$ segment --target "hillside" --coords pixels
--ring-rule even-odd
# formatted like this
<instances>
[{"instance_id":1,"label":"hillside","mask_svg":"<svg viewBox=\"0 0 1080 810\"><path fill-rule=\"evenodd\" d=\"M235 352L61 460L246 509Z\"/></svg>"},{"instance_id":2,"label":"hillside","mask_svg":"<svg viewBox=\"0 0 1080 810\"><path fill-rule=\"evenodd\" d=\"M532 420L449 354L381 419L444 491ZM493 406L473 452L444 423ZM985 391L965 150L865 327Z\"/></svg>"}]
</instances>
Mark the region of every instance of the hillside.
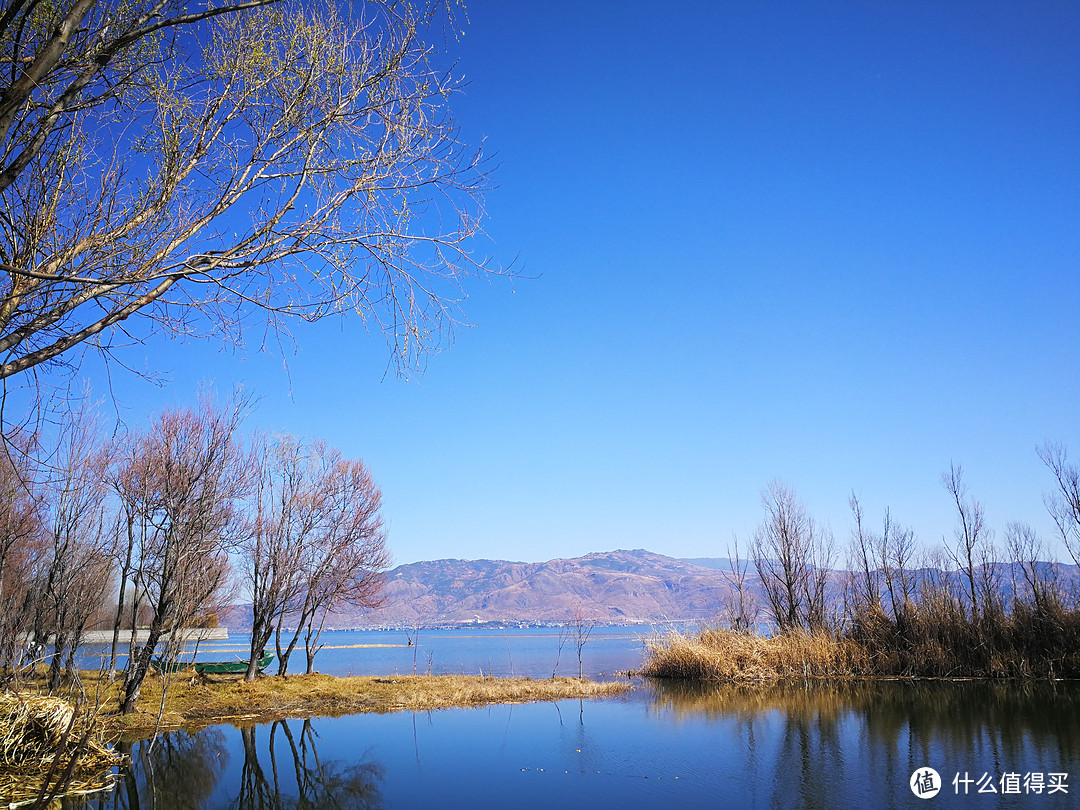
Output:
<instances>
[{"instance_id":1,"label":"hillside","mask_svg":"<svg viewBox=\"0 0 1080 810\"><path fill-rule=\"evenodd\" d=\"M401 565L387 572L384 586L385 606L377 611L343 612L327 617L327 627L345 628L393 625L402 626L478 622L565 622L578 609L583 617L602 622L625 623L718 619L732 590L729 561L719 558L680 560L641 549L594 553L578 558L532 563L492 560L445 559ZM997 577L1002 598L1009 604L1019 573L1013 566L996 563ZM250 606L235 605L221 616L224 624L235 631L250 629ZM1080 573L1076 566L1058 565L1061 588L1068 594L1080 586ZM762 608L766 603L756 571L749 565L746 588ZM844 574L831 571L832 588L837 597ZM957 578L956 572L941 576Z\"/></svg>"},{"instance_id":2,"label":"hillside","mask_svg":"<svg viewBox=\"0 0 1080 810\"><path fill-rule=\"evenodd\" d=\"M361 614L337 614L327 624L342 627L416 623L427 624L480 621L531 622L564 621L577 609L593 620L617 622L648 622L682 619L710 619L716 617L729 590L724 572L643 550L622 550L538 563L447 559L402 565L387 572L384 592L387 602L383 608Z\"/></svg>"}]
</instances>

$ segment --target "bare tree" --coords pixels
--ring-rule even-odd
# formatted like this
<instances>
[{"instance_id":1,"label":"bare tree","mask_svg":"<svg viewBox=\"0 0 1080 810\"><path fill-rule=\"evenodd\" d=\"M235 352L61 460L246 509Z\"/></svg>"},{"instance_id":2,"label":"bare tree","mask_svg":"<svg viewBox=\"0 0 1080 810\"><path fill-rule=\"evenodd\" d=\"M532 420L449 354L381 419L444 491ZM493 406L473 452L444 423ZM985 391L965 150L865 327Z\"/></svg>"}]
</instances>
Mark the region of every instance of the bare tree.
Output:
<instances>
[{"instance_id":1,"label":"bare tree","mask_svg":"<svg viewBox=\"0 0 1080 810\"><path fill-rule=\"evenodd\" d=\"M882 532L878 539L878 558L893 617L901 631L907 626L910 618L910 609L915 597L916 585L914 574L912 570L912 560L917 548L916 537L912 529L895 524L890 510L886 508L882 522Z\"/></svg>"},{"instance_id":2,"label":"bare tree","mask_svg":"<svg viewBox=\"0 0 1080 810\"><path fill-rule=\"evenodd\" d=\"M789 487L774 479L762 493L762 503L766 511L766 519L755 532L751 546L751 555L762 582L771 615L780 632L817 623L824 610L825 558L831 557L831 551L822 556L818 548L821 543L815 524Z\"/></svg>"},{"instance_id":3,"label":"bare tree","mask_svg":"<svg viewBox=\"0 0 1080 810\"><path fill-rule=\"evenodd\" d=\"M399 369L417 368L426 350L443 346L459 316L456 302L464 276L496 272L471 254L487 182L480 153L461 144L447 103L457 83L435 67L423 35L431 11L396 2L367 2L349 20L322 6L266 0L188 6L176 0L63 0L53 3L12 0L0 17L0 379L49 363L63 363L67 353L81 346L110 358L118 346L156 332L241 339L245 317L255 312L276 330L290 316L310 320L350 311L385 333Z\"/></svg>"},{"instance_id":4,"label":"bare tree","mask_svg":"<svg viewBox=\"0 0 1080 810\"><path fill-rule=\"evenodd\" d=\"M808 630L823 630L836 624L839 609L836 600L830 596L830 573L835 564L836 548L832 532L826 527L818 528L811 521L811 540L807 573L804 583L805 606L804 621Z\"/></svg>"},{"instance_id":5,"label":"bare tree","mask_svg":"<svg viewBox=\"0 0 1080 810\"><path fill-rule=\"evenodd\" d=\"M1080 566L1080 468L1068 461L1067 450L1064 445L1048 442L1038 449L1039 457L1053 473L1058 489L1045 497L1045 503L1055 523L1065 547L1076 565Z\"/></svg>"},{"instance_id":6,"label":"bare tree","mask_svg":"<svg viewBox=\"0 0 1080 810\"><path fill-rule=\"evenodd\" d=\"M854 522L849 549L849 565L852 575L849 585L854 605L857 611L878 609L881 603L880 578L875 554L876 540L874 534L865 527L862 506L857 495L853 491L848 502Z\"/></svg>"},{"instance_id":7,"label":"bare tree","mask_svg":"<svg viewBox=\"0 0 1080 810\"><path fill-rule=\"evenodd\" d=\"M53 652L49 669L49 689L59 688L64 657L70 672L74 671L74 656L89 618L104 605L103 595L108 592L111 568L106 529L105 503L111 448L101 441L94 415L85 409L61 433L57 465L46 485L46 508L49 515L48 528L49 545L34 636L42 640L47 632L53 633Z\"/></svg>"},{"instance_id":8,"label":"bare tree","mask_svg":"<svg viewBox=\"0 0 1080 810\"><path fill-rule=\"evenodd\" d=\"M136 588L142 592L152 612L147 642L130 656L121 702L123 713L133 712L158 642L166 631L174 631L174 638L204 612L227 581L229 551L240 538L242 519L236 507L250 487L251 463L237 441L238 425L247 407L243 398L235 398L227 408L220 408L204 393L194 409L163 412L140 442L132 474L119 477L127 488L121 495L135 505L135 535L140 563L134 571Z\"/></svg>"},{"instance_id":9,"label":"bare tree","mask_svg":"<svg viewBox=\"0 0 1080 810\"><path fill-rule=\"evenodd\" d=\"M140 595L136 582L140 579L136 570L139 564L140 539L148 533L149 526L143 514L143 506L150 502L149 487L153 485L154 478L149 469L153 462L146 454L142 436L130 434L118 442L115 452L115 464L110 476L110 483L118 497L118 506L113 529L114 533L113 552L117 565L118 578L117 603L114 618L108 669L110 679L115 676L120 634L125 613L130 616L131 625L130 651L134 652ZM130 582L131 601L128 600Z\"/></svg>"},{"instance_id":10,"label":"bare tree","mask_svg":"<svg viewBox=\"0 0 1080 810\"><path fill-rule=\"evenodd\" d=\"M957 509L959 524L955 531L955 542L953 546L946 545L946 551L961 574L967 587L967 593L972 620L976 621L980 613L980 590L980 575L979 566L989 563L987 546L990 531L986 528L982 504L968 497L967 488L962 479L962 467L951 464L949 472L942 475L942 484L949 493Z\"/></svg>"},{"instance_id":11,"label":"bare tree","mask_svg":"<svg viewBox=\"0 0 1080 810\"><path fill-rule=\"evenodd\" d=\"M8 452L0 454L0 662L16 671L24 652L22 635L32 623L34 605L27 586L34 582L35 574L44 558L47 544L41 511L42 499L38 471L32 462L33 438L24 434L12 434Z\"/></svg>"},{"instance_id":12,"label":"bare tree","mask_svg":"<svg viewBox=\"0 0 1080 810\"><path fill-rule=\"evenodd\" d=\"M756 596L748 585L747 578L750 561L741 559L738 538L733 537L733 551L728 549L729 571L723 572L729 588L729 596L724 600L727 623L733 630L749 634L755 632L759 608Z\"/></svg>"},{"instance_id":13,"label":"bare tree","mask_svg":"<svg viewBox=\"0 0 1080 810\"><path fill-rule=\"evenodd\" d=\"M1025 590L1030 594L1035 607L1039 611L1044 612L1060 603L1060 593L1056 566L1048 561L1045 546L1035 530L1025 523L1011 522L1006 527L1005 542L1010 558L1019 569L1023 580L1023 588L1018 583L1013 587L1014 599L1019 599L1021 591Z\"/></svg>"},{"instance_id":14,"label":"bare tree","mask_svg":"<svg viewBox=\"0 0 1080 810\"><path fill-rule=\"evenodd\" d=\"M563 630L564 635L574 647L578 664L578 679L583 678L583 649L596 625L596 621L588 617L580 604L572 609L568 621ZM563 645L560 641L560 650Z\"/></svg>"},{"instance_id":15,"label":"bare tree","mask_svg":"<svg viewBox=\"0 0 1080 810\"><path fill-rule=\"evenodd\" d=\"M258 453L259 482L257 487L252 523L242 546L247 581L252 601L252 634L246 680L253 680L258 672L257 663L286 608L295 601L302 587L302 565L306 548L323 522L327 503L313 485L317 473L309 445L291 436L280 436L271 441L262 440Z\"/></svg>"},{"instance_id":16,"label":"bare tree","mask_svg":"<svg viewBox=\"0 0 1080 810\"><path fill-rule=\"evenodd\" d=\"M300 551L300 577L295 599L279 614L275 632L275 645L279 659L278 674L285 674L290 656L300 638L304 638L308 672L312 671L326 617L336 609L347 605L362 608L380 605L382 573L390 562L381 510L381 492L362 461L343 459L339 451L321 442L311 442L310 449L315 468L308 484L310 497L319 505L319 515L314 529L304 536ZM285 615L295 616L297 628L285 647L280 646Z\"/></svg>"}]
</instances>

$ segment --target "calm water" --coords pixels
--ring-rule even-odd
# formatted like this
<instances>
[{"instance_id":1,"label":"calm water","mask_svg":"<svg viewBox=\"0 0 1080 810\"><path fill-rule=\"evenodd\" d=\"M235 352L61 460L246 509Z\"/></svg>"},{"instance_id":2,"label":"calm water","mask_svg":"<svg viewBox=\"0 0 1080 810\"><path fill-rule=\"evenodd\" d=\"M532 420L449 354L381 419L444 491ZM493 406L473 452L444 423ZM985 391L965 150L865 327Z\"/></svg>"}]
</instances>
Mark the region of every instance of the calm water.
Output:
<instances>
[{"instance_id":1,"label":"calm water","mask_svg":"<svg viewBox=\"0 0 1080 810\"><path fill-rule=\"evenodd\" d=\"M578 672L577 654L572 641L564 641L560 652L560 633L557 627L501 630L479 629L409 631L340 631L323 633L324 648L316 655L315 670L332 675L380 675L421 673L444 674L479 674L501 676L551 677L554 671L563 676L576 676ZM582 648L582 674L593 679L611 676L618 672L637 668L641 665L644 639L657 633L662 628L646 627L596 627ZM233 633L228 640L189 645L181 657L185 660L229 660L247 657L251 634ZM85 649L82 667L97 668L104 647L93 646ZM289 662L289 673L303 673L307 664L302 645L293 654ZM276 674L276 662L267 671ZM121 656L120 666L127 661Z\"/></svg>"},{"instance_id":2,"label":"calm water","mask_svg":"<svg viewBox=\"0 0 1080 810\"><path fill-rule=\"evenodd\" d=\"M241 729L220 725L192 735L177 732L132 746L134 765L112 794L91 800L92 807L160 808L471 807L899 807L1080 807L1080 683L991 684L979 682L887 682L867 684L722 687L685 684L641 684L624 698L415 713L300 719ZM550 675L555 650L541 634L526 633L523 641L487 631L488 654L470 633L456 637L466 655L454 666L455 636L431 635L432 668L456 672L490 656L495 674L501 674L496 651L508 643L517 674ZM640 642L632 633L597 643L594 653L611 645L611 662L596 654L586 669L611 672L624 668L624 654L640 655ZM928 802L916 797L909 786L911 774L929 765L943 777L942 791ZM412 650L404 661L392 656L382 674L412 671ZM369 648L352 648L358 658L347 666L357 673L368 671ZM564 649L565 673L576 672L576 656ZM320 657L318 669L331 672L335 656ZM1062 781L1069 791L1049 794L1050 783ZM1042 777L1043 793L1032 793Z\"/></svg>"}]
</instances>

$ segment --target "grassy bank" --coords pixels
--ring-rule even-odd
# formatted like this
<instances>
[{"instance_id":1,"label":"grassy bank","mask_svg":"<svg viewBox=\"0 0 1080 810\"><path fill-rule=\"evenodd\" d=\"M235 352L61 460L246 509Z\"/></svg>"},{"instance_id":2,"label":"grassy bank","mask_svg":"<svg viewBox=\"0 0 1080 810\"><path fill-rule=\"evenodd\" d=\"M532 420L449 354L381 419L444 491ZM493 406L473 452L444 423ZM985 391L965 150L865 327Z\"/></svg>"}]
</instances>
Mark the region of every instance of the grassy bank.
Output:
<instances>
[{"instance_id":1,"label":"grassy bank","mask_svg":"<svg viewBox=\"0 0 1080 810\"><path fill-rule=\"evenodd\" d=\"M74 693L69 700L44 694L44 674L21 684L19 692L0 693L0 800L4 804L33 800L55 761L58 766L49 778L49 785L64 781L64 769L81 739L85 748L69 786L74 792L98 790L108 783L107 771L116 761L107 740L139 740L158 730L195 729L221 723L245 725L298 716L337 716L364 712L425 711L446 708L612 696L628 690L628 683L601 683L573 678L538 679L454 675L432 676L342 677L319 675L264 677L250 683L239 680L194 681L183 675L172 680L162 704L162 679L153 675L145 681L138 711L125 717L115 713L121 679L110 681L97 672L82 672L80 693L99 709L95 716L84 700L73 711ZM68 726L74 714L76 722L68 733Z\"/></svg>"},{"instance_id":2,"label":"grassy bank","mask_svg":"<svg viewBox=\"0 0 1080 810\"><path fill-rule=\"evenodd\" d=\"M319 674L287 677L264 677L250 683L234 680L193 683L185 678L176 678L167 691L163 712L161 705L161 679L147 678L137 712L126 717L104 714L101 719L111 731L130 739L141 738L158 727L164 730L182 728L189 730L218 723L249 724L293 716L337 716L362 712L423 711L447 708L610 696L630 688L624 683L601 683L570 678L542 679L485 677L457 675L429 676L337 677ZM97 681L97 674L84 676L84 685L89 689L100 689L104 706L111 710L115 703L113 696L117 685Z\"/></svg>"}]
</instances>

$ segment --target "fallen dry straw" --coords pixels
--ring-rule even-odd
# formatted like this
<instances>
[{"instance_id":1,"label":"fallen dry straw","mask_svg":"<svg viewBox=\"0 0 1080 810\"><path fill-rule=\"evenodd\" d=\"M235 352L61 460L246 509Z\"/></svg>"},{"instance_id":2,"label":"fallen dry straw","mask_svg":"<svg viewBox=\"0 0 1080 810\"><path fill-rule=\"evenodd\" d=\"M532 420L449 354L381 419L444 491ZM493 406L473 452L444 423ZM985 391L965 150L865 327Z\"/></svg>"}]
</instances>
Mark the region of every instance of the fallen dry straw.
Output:
<instances>
[{"instance_id":1,"label":"fallen dry straw","mask_svg":"<svg viewBox=\"0 0 1080 810\"><path fill-rule=\"evenodd\" d=\"M121 760L105 742L96 726L96 717L90 712L77 710L70 702L54 697L9 692L0 694L0 801L7 805L17 805L35 800L47 779L50 789L65 781L69 782L60 793L78 792L83 793L107 787L110 783L108 772ZM70 775L65 774L74 757Z\"/></svg>"}]
</instances>

